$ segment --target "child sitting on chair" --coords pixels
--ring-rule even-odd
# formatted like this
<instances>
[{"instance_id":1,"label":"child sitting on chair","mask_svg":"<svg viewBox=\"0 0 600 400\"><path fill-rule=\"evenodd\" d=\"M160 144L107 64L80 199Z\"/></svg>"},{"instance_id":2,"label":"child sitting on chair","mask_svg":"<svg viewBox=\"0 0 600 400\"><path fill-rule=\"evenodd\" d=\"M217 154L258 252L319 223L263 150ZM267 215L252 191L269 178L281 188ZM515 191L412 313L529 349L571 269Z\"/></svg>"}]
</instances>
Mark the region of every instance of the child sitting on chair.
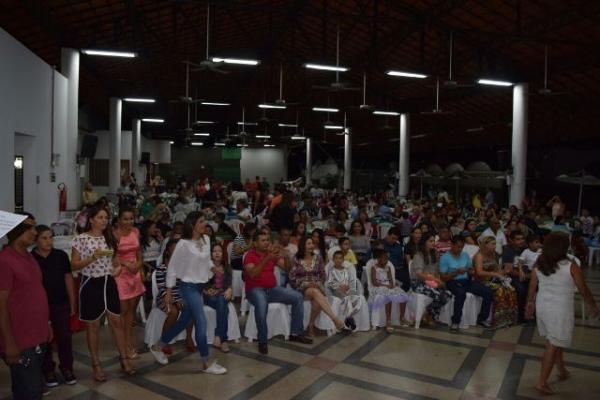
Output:
<instances>
[{"instance_id":1,"label":"child sitting on chair","mask_svg":"<svg viewBox=\"0 0 600 400\"><path fill-rule=\"evenodd\" d=\"M387 252L382 249L375 249L373 253L376 262L371 266L370 277L372 284L370 290L368 302L372 312L378 311L383 306L385 306L386 322L386 331L391 334L393 330L391 319L391 310L392 304L400 304L400 318L401 326L410 326L404 319L406 304L408 298L405 291L400 287L396 285L394 274L394 267L389 261Z\"/></svg>"},{"instance_id":2,"label":"child sitting on chair","mask_svg":"<svg viewBox=\"0 0 600 400\"><path fill-rule=\"evenodd\" d=\"M339 250L334 252L333 257L333 267L329 273L326 283L326 287L330 290L333 295L342 301L340 317L344 319L347 326L354 331L356 328L356 323L353 317L359 312L361 305L360 296L357 290L356 270L352 264L344 261L344 256L343 251Z\"/></svg>"}]
</instances>

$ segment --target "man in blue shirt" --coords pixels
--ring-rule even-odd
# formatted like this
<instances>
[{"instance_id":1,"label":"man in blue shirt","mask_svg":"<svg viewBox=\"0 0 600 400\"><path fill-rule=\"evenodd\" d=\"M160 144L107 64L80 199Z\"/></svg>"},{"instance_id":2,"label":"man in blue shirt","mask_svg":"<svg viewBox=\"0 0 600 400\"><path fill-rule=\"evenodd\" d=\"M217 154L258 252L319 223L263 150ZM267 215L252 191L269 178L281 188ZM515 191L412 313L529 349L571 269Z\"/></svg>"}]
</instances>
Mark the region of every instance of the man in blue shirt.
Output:
<instances>
[{"instance_id":1,"label":"man in blue shirt","mask_svg":"<svg viewBox=\"0 0 600 400\"><path fill-rule=\"evenodd\" d=\"M402 289L406 291L410 290L410 283L411 285L408 269L404 264L404 258L403 245L399 242L400 234L398 228L393 227L388 230L387 236L383 240L383 248L388 253L390 262L394 265L395 271L395 278L401 282Z\"/></svg>"},{"instance_id":2,"label":"man in blue shirt","mask_svg":"<svg viewBox=\"0 0 600 400\"><path fill-rule=\"evenodd\" d=\"M446 282L446 287L454 296L454 309L450 329L453 331L458 331L460 322L462 317L462 311L467 291L482 298L483 302L478 316L477 323L488 329L490 325L487 321L489 315L492 302L492 293L491 289L481 284L477 281L470 278L474 271L471 259L467 253L462 251L464 244L464 238L458 235L451 238L451 249L441 257L439 263L439 268L442 279Z\"/></svg>"}]
</instances>

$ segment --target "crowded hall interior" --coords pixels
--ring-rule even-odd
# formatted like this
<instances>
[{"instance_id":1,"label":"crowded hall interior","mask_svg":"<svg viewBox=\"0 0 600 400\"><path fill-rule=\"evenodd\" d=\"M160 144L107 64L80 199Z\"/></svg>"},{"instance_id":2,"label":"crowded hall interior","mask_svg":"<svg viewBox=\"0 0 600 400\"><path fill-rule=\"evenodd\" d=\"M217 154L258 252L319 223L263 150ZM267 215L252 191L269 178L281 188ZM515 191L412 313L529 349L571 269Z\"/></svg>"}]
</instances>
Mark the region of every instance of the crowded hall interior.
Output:
<instances>
[{"instance_id":1,"label":"crowded hall interior","mask_svg":"<svg viewBox=\"0 0 600 400\"><path fill-rule=\"evenodd\" d=\"M269 399L600 399L600 52L600 2L533 0L1 0L0 5L0 317L0 400Z\"/></svg>"}]
</instances>

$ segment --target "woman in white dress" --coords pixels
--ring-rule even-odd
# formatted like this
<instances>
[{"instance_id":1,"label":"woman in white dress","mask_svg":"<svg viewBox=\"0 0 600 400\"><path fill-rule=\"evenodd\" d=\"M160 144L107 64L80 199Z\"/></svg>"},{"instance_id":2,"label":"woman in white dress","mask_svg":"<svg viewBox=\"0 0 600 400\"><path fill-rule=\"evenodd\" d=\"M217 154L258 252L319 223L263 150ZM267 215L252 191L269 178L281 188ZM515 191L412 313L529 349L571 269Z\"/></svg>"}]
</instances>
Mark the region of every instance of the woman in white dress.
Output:
<instances>
[{"instance_id":1,"label":"woman in white dress","mask_svg":"<svg viewBox=\"0 0 600 400\"><path fill-rule=\"evenodd\" d=\"M565 368L563 358L563 349L571 346L574 323L574 293L576 288L589 306L591 316L598 316L600 312L585 282L580 268L573 262L567 258L567 251L569 247L569 238L567 234L560 232L553 232L545 238L542 253L536 263L532 274L528 293L527 314L527 319L531 318L536 310L538 331L540 335L546 338L546 345L542 360L542 364L539 380L535 387L542 394L553 394L554 392L548 385L548 379L555 363L558 370L558 379L563 380L568 378L570 374Z\"/></svg>"}]
</instances>

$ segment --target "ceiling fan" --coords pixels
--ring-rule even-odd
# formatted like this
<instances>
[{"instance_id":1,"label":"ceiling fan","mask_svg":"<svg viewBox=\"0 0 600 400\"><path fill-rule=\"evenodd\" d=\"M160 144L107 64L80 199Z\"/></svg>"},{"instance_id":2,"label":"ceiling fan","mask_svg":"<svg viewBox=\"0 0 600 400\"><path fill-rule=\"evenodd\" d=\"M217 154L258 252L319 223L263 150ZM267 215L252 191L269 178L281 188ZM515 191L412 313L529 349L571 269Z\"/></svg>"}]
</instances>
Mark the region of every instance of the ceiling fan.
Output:
<instances>
[{"instance_id":1,"label":"ceiling fan","mask_svg":"<svg viewBox=\"0 0 600 400\"><path fill-rule=\"evenodd\" d=\"M274 101L275 102L269 103L262 103L264 104L274 106L273 108L285 108L288 106L294 105L298 105L300 103L288 103L283 97L283 66L284 65L280 64L279 79L279 98Z\"/></svg>"},{"instance_id":2,"label":"ceiling fan","mask_svg":"<svg viewBox=\"0 0 600 400\"><path fill-rule=\"evenodd\" d=\"M194 67L193 71L207 70L223 74L229 74L229 71L218 68L223 64L219 62L212 61L209 54L210 44L210 3L207 4L206 25L206 59L198 63L189 63Z\"/></svg>"},{"instance_id":3,"label":"ceiling fan","mask_svg":"<svg viewBox=\"0 0 600 400\"><path fill-rule=\"evenodd\" d=\"M442 84L444 89L450 89L465 88L474 87L474 84L462 84L453 79L453 43L454 45L453 38L453 33L451 30L449 41L449 69L448 67L449 74L447 79Z\"/></svg>"},{"instance_id":4,"label":"ceiling fan","mask_svg":"<svg viewBox=\"0 0 600 400\"><path fill-rule=\"evenodd\" d=\"M336 71L336 80L328 85L312 85L312 89L325 90L332 92L347 91L360 91L362 88L351 86L351 84L347 82L339 82L339 71ZM337 28L336 45L336 66L339 67L339 62L340 40L340 30L339 23Z\"/></svg>"},{"instance_id":5,"label":"ceiling fan","mask_svg":"<svg viewBox=\"0 0 600 400\"><path fill-rule=\"evenodd\" d=\"M565 91L559 92L555 92L551 90L548 86L548 46L546 43L544 53L544 86L538 90L537 94L544 96L552 96L565 95L570 94Z\"/></svg>"},{"instance_id":6,"label":"ceiling fan","mask_svg":"<svg viewBox=\"0 0 600 400\"><path fill-rule=\"evenodd\" d=\"M454 114L450 111L444 111L439 107L440 87L440 83L439 78L436 78L436 84L435 91L436 99L435 108L431 111L422 111L421 114L426 115L443 115Z\"/></svg>"},{"instance_id":7,"label":"ceiling fan","mask_svg":"<svg viewBox=\"0 0 600 400\"><path fill-rule=\"evenodd\" d=\"M189 82L190 78L189 74L190 70L190 61L182 61L183 64L185 64L185 94L176 98L170 100L171 103L177 103L194 104L203 100L204 99L195 99L189 96Z\"/></svg>"},{"instance_id":8,"label":"ceiling fan","mask_svg":"<svg viewBox=\"0 0 600 400\"><path fill-rule=\"evenodd\" d=\"M358 106L351 106L348 108L358 109L366 111L371 111L375 109L376 107L375 105L371 105L367 104L366 99L367 80L367 76L366 72L363 72L363 76L362 95L362 103Z\"/></svg>"}]
</instances>

